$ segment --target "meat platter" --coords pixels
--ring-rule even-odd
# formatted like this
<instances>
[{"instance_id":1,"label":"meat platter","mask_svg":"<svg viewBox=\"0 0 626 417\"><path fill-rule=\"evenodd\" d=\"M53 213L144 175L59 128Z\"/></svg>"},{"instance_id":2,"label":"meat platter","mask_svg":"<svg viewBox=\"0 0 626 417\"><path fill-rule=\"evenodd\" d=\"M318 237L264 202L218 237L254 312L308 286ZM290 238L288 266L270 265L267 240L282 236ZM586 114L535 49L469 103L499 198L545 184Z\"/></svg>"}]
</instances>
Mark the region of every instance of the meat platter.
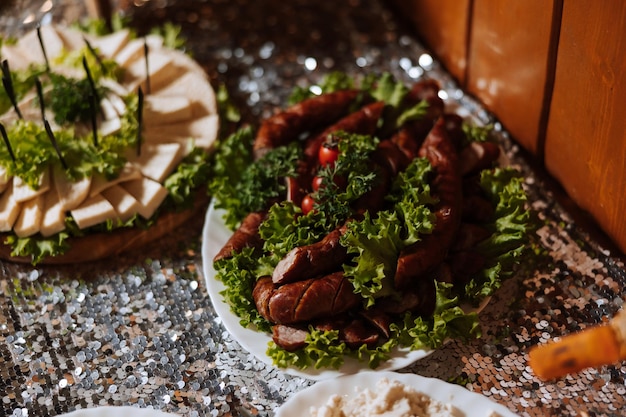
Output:
<instances>
[{"instance_id":1,"label":"meat platter","mask_svg":"<svg viewBox=\"0 0 626 417\"><path fill-rule=\"evenodd\" d=\"M216 153L212 204L205 223L203 257L209 293L218 311L230 330L245 348L282 369L321 378L338 373L352 373L361 369L398 369L420 358L452 338L464 340L480 337L477 311L506 278L511 277L527 245L531 223L520 176L512 169L501 166L499 145L489 139L489 128L477 126L447 108L435 81L423 79L407 87L385 74L358 80L343 78L322 82L321 94L306 94L262 121L258 129L244 127L220 144ZM236 160L240 153L247 154L248 161ZM229 168L241 166L239 175Z\"/></svg>"}]
</instances>

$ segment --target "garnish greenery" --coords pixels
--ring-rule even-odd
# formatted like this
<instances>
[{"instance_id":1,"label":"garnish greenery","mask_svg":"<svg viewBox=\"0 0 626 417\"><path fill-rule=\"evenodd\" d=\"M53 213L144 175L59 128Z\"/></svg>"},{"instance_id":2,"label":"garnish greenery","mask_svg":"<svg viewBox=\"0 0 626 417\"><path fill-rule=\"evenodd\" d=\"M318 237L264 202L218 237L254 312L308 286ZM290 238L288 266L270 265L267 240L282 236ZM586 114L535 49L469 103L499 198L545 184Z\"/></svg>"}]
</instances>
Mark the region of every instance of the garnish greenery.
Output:
<instances>
[{"instance_id":1,"label":"garnish greenery","mask_svg":"<svg viewBox=\"0 0 626 417\"><path fill-rule=\"evenodd\" d=\"M298 175L281 162L288 160L295 166L299 154L295 150L285 159L286 146L273 151L284 160L252 161L252 131L247 127L224 140L217 149L210 188L218 206L227 210L226 222L232 229L253 209L267 209L267 217L258 230L264 244L262 251L246 249L230 258L216 262L217 276L227 287L222 294L240 320L242 326L253 326L262 331L270 331L271 325L256 310L251 294L257 278L271 274L277 263L293 248L319 241L331 230L349 220L340 243L347 248L349 259L343 266L345 274L362 297L364 308L374 306L380 297L395 296L392 280L400 251L432 232L436 218L431 210L437 201L431 194L432 167L427 159L417 158L395 178L387 198L390 208L373 214L366 212L355 218L351 203L373 188L380 179L367 160L379 142L375 136L337 133L339 156L334 166L321 167L316 174L322 177L322 187L312 194L315 200L314 209L305 215L291 202L283 201L284 190L276 176ZM477 302L497 289L502 281L512 274L527 244L530 227L525 194L520 177L513 169L497 169L482 172L481 185L495 207L494 221L486 226L494 233L476 248L489 259L485 269L474 275L467 285L454 285L436 281L432 284L435 301L434 313L427 317L407 312L390 327L391 337L376 347L351 349L340 341L338 332L309 328L305 347L289 353L270 341L267 353L278 367L337 368L350 356L375 368L389 357L393 348L424 349L438 348L451 337L465 340L480 337L481 333L477 314L461 308L468 302ZM291 103L303 100L315 93L358 87L364 95L385 101L386 106L379 132L388 132L402 124L421 118L429 105L425 102L407 103L408 89L388 75L364 77L360 86L344 74L334 72L313 89L297 88L291 98ZM487 139L489 128L466 128L467 142ZM259 171L260 167L273 175L264 177ZM337 184L345 180L345 188Z\"/></svg>"}]
</instances>

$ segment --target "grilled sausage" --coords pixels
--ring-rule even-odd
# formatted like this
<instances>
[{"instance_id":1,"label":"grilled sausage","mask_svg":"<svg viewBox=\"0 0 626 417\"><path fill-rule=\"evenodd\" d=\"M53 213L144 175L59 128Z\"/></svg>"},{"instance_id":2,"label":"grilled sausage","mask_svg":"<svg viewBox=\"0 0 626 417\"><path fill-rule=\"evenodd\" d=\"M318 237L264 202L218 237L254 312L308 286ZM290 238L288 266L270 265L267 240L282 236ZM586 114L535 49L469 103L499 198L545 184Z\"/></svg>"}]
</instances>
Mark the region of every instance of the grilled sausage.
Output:
<instances>
[{"instance_id":1,"label":"grilled sausage","mask_svg":"<svg viewBox=\"0 0 626 417\"><path fill-rule=\"evenodd\" d=\"M432 184L433 191L439 200L435 207L436 222L432 233L424 237L421 241L409 246L401 251L397 264L394 282L396 289L404 289L413 286L416 279L441 262L445 257L460 224L462 200L462 183L458 167L457 153L452 143L447 136L443 117L435 125L420 148L420 156L428 159L433 167L436 174Z\"/></svg>"},{"instance_id":2,"label":"grilled sausage","mask_svg":"<svg viewBox=\"0 0 626 417\"><path fill-rule=\"evenodd\" d=\"M251 247L256 249L260 249L263 243L258 233L258 228L265 218L266 214L265 212L250 212L244 219L239 227L228 240L218 253L214 257L213 261L216 262L222 259L229 258L238 253L246 247Z\"/></svg>"},{"instance_id":3,"label":"grilled sausage","mask_svg":"<svg viewBox=\"0 0 626 417\"><path fill-rule=\"evenodd\" d=\"M279 324L272 327L272 338L276 345L290 352L293 352L306 346L306 338L308 334L307 330L300 327L297 327Z\"/></svg>"},{"instance_id":4,"label":"grilled sausage","mask_svg":"<svg viewBox=\"0 0 626 417\"><path fill-rule=\"evenodd\" d=\"M479 172L484 169L491 168L498 158L500 154L500 149L497 144L489 142L472 142L461 151L460 156L460 171L463 176L474 174Z\"/></svg>"},{"instance_id":5,"label":"grilled sausage","mask_svg":"<svg viewBox=\"0 0 626 417\"><path fill-rule=\"evenodd\" d=\"M270 282L265 277L257 282L253 291L253 297L258 310L262 316L272 323L281 324L290 324L306 322L315 319L336 315L354 308L360 304L361 296L354 293L354 288L345 276L342 271L327 275L323 277L294 282L277 287L271 282L272 288L270 289Z\"/></svg>"},{"instance_id":6,"label":"grilled sausage","mask_svg":"<svg viewBox=\"0 0 626 417\"><path fill-rule=\"evenodd\" d=\"M333 271L339 270L347 257L347 250L339 242L341 236L345 231L345 226L332 231L318 242L308 245L296 247L289 252L276 266L272 275L272 279L275 284L280 285L292 282L299 281L330 273Z\"/></svg>"},{"instance_id":7,"label":"grilled sausage","mask_svg":"<svg viewBox=\"0 0 626 417\"><path fill-rule=\"evenodd\" d=\"M365 106L358 110L346 116L326 129L320 134L308 139L305 144L304 153L305 160L310 164L313 165L317 158L319 149L330 134L340 131L344 131L350 133L371 135L375 133L379 119L384 108L384 102L375 102Z\"/></svg>"},{"instance_id":8,"label":"grilled sausage","mask_svg":"<svg viewBox=\"0 0 626 417\"><path fill-rule=\"evenodd\" d=\"M271 149L287 144L294 140L302 133L333 122L348 112L350 107L358 96L358 90L344 90L313 97L296 104L264 120L259 128L253 146L254 155L257 160Z\"/></svg>"},{"instance_id":9,"label":"grilled sausage","mask_svg":"<svg viewBox=\"0 0 626 417\"><path fill-rule=\"evenodd\" d=\"M439 86L435 80L425 80L414 84L406 97L407 105L414 105L423 100L429 104L425 115L418 119L407 122L392 136L391 140L398 145L401 150L405 153L410 160L417 156L421 144L433 127L435 123L444 113L444 101L438 96Z\"/></svg>"}]
</instances>

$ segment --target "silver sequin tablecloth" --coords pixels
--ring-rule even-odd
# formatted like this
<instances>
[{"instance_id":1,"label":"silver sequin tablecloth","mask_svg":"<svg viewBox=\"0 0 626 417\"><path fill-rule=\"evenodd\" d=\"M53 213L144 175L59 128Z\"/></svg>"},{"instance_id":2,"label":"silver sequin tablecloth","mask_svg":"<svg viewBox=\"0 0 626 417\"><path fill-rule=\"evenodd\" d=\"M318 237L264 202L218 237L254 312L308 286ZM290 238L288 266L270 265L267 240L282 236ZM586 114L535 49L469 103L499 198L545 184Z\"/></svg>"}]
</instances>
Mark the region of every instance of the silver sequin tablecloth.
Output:
<instances>
[{"instance_id":1,"label":"silver sequin tablecloth","mask_svg":"<svg viewBox=\"0 0 626 417\"><path fill-rule=\"evenodd\" d=\"M0 415L20 417L58 415L81 408L108 405L148 407L185 416L239 416L245 410L253 415L267 416L292 395L315 382L268 367L241 348L223 328L209 300L203 279L200 253L202 214L167 239L122 258L69 267L41 267L0 263ZM484 395L522 415L584 415L591 416L620 415L626 414L626 363L584 371L547 384L536 379L527 365L527 349L534 344L602 322L623 306L626 275L623 263L578 228L572 217L557 204L542 177L528 167L516 146L496 122L507 154L526 174L532 207L544 224L536 237L551 258L536 271L522 273L505 283L480 315L484 338L465 344L453 342L399 372L411 372L452 382ZM254 123L277 105L282 105L293 86L313 83L332 70L355 73L388 71L408 82L426 74L440 80L450 101L484 122L494 121L471 98L464 95L384 2L374 0L326 1L314 0L274 1L228 0L200 1L144 0L123 6L125 15L140 34L169 20L181 26L193 56L204 66L215 86L224 83L243 112L244 120ZM43 14L45 19L68 12L57 3Z\"/></svg>"}]
</instances>

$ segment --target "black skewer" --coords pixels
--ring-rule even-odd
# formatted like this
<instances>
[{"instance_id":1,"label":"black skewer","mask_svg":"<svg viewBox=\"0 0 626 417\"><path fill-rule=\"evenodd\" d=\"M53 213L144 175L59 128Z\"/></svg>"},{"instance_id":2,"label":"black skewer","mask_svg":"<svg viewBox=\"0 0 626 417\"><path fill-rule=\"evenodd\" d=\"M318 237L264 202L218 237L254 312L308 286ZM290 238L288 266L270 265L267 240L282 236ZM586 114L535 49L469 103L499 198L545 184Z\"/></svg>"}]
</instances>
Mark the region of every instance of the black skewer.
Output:
<instances>
[{"instance_id":1,"label":"black skewer","mask_svg":"<svg viewBox=\"0 0 626 417\"><path fill-rule=\"evenodd\" d=\"M11 146L6 130L3 124L1 122L0 124L0 133L8 150L10 156L13 162L17 161L16 160L16 159Z\"/></svg>"},{"instance_id":2,"label":"black skewer","mask_svg":"<svg viewBox=\"0 0 626 417\"><path fill-rule=\"evenodd\" d=\"M88 81L89 82L92 93L93 94L97 104L100 102L100 98L97 91L96 86L94 81L90 70L85 56L83 56L82 61L83 66L85 70Z\"/></svg>"},{"instance_id":3,"label":"black skewer","mask_svg":"<svg viewBox=\"0 0 626 417\"><path fill-rule=\"evenodd\" d=\"M146 38L144 36L144 56L145 60L146 82L146 93L149 94L151 93L150 72L149 71L149 61L148 57L149 53L149 46L148 46Z\"/></svg>"},{"instance_id":4,"label":"black skewer","mask_svg":"<svg viewBox=\"0 0 626 417\"><path fill-rule=\"evenodd\" d=\"M68 167L61 153L51 128L48 121L44 119L44 123L45 129L50 140L57 154L64 169L67 171Z\"/></svg>"},{"instance_id":5,"label":"black skewer","mask_svg":"<svg viewBox=\"0 0 626 417\"><path fill-rule=\"evenodd\" d=\"M87 47L90 52L95 58L102 72L102 74L106 74L107 72L106 68L101 58L97 52L90 43L84 36L83 39Z\"/></svg>"},{"instance_id":6,"label":"black skewer","mask_svg":"<svg viewBox=\"0 0 626 417\"><path fill-rule=\"evenodd\" d=\"M48 59L46 51L41 32L41 26L38 24L36 29L39 42L45 62L46 68L46 72L50 72L50 68Z\"/></svg>"},{"instance_id":7,"label":"black skewer","mask_svg":"<svg viewBox=\"0 0 626 417\"><path fill-rule=\"evenodd\" d=\"M42 85L39 79L40 78L35 78L35 82L37 94L38 97L42 120L46 120L45 113L45 106L43 94Z\"/></svg>"},{"instance_id":8,"label":"black skewer","mask_svg":"<svg viewBox=\"0 0 626 417\"><path fill-rule=\"evenodd\" d=\"M96 111L97 113L96 106L96 100L94 94L89 94L89 98L91 113L91 123L93 139L93 143L96 148L98 147L98 137L97 128Z\"/></svg>"},{"instance_id":9,"label":"black skewer","mask_svg":"<svg viewBox=\"0 0 626 417\"><path fill-rule=\"evenodd\" d=\"M12 105L20 119L23 119L23 117L17 103L17 101L13 86L11 74L8 62L5 58L2 63L2 83L5 90L10 100Z\"/></svg>"},{"instance_id":10,"label":"black skewer","mask_svg":"<svg viewBox=\"0 0 626 417\"><path fill-rule=\"evenodd\" d=\"M144 95L140 86L138 89L138 98L137 119L138 123L137 132L137 156L140 156L141 151L142 139L142 129L143 107Z\"/></svg>"}]
</instances>

